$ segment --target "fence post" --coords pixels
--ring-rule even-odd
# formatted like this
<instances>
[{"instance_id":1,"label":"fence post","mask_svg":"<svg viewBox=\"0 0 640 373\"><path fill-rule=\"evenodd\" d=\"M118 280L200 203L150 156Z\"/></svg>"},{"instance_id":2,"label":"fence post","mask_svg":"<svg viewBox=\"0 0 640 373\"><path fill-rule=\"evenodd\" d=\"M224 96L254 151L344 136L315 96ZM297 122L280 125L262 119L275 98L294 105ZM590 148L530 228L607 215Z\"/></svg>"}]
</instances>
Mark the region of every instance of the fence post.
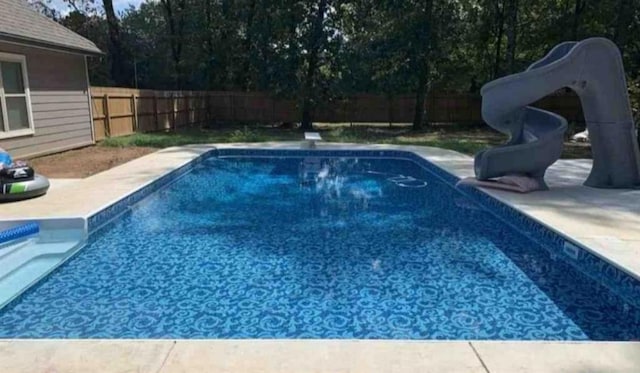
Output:
<instances>
[{"instance_id":1,"label":"fence post","mask_svg":"<svg viewBox=\"0 0 640 373\"><path fill-rule=\"evenodd\" d=\"M215 95L213 94L209 94L208 99L208 105L209 117L208 122L213 126L215 123L215 118L217 113L215 109L214 110Z\"/></svg>"},{"instance_id":2,"label":"fence post","mask_svg":"<svg viewBox=\"0 0 640 373\"><path fill-rule=\"evenodd\" d=\"M138 130L139 125L138 120L137 105L136 98L135 94L132 94L131 97L132 111L133 117L132 121L133 127L133 132L137 132Z\"/></svg>"},{"instance_id":3,"label":"fence post","mask_svg":"<svg viewBox=\"0 0 640 373\"><path fill-rule=\"evenodd\" d=\"M229 96L230 98L231 106L232 118L232 122L235 122L236 120L235 100L235 96L232 92Z\"/></svg>"},{"instance_id":4,"label":"fence post","mask_svg":"<svg viewBox=\"0 0 640 373\"><path fill-rule=\"evenodd\" d=\"M208 123L209 116L208 113L208 96L206 92L202 92L204 93L201 93L200 102L200 110L201 112L200 123L205 125L205 127Z\"/></svg>"},{"instance_id":5,"label":"fence post","mask_svg":"<svg viewBox=\"0 0 640 373\"><path fill-rule=\"evenodd\" d=\"M110 137L110 124L111 120L109 106L109 97L108 93L104 93L104 113L105 117L104 122L105 130L104 128L106 138Z\"/></svg>"},{"instance_id":6,"label":"fence post","mask_svg":"<svg viewBox=\"0 0 640 373\"><path fill-rule=\"evenodd\" d=\"M189 127L192 125L191 116L190 99L189 99L191 92L188 92L185 96L185 102L187 118L186 123L187 121L186 126Z\"/></svg>"},{"instance_id":7,"label":"fence post","mask_svg":"<svg viewBox=\"0 0 640 373\"><path fill-rule=\"evenodd\" d=\"M157 93L158 92L154 91L153 96L153 102L154 120L155 124L154 125L155 131L159 131L158 110Z\"/></svg>"},{"instance_id":8,"label":"fence post","mask_svg":"<svg viewBox=\"0 0 640 373\"><path fill-rule=\"evenodd\" d=\"M432 123L430 122L435 120L431 118L431 112L435 113L437 109L436 108L436 98L435 94L432 93L431 96L431 104L430 108L425 110L427 112L427 116L426 117L428 122L430 123Z\"/></svg>"},{"instance_id":9,"label":"fence post","mask_svg":"<svg viewBox=\"0 0 640 373\"><path fill-rule=\"evenodd\" d=\"M210 124L211 117L210 106L210 98L211 96L209 92L204 93L205 100L204 105L205 103L205 126L209 126Z\"/></svg>"},{"instance_id":10,"label":"fence post","mask_svg":"<svg viewBox=\"0 0 640 373\"><path fill-rule=\"evenodd\" d=\"M391 128L392 127L393 119L393 103L392 98L389 94L387 97L388 111L387 111L389 127Z\"/></svg>"},{"instance_id":11,"label":"fence post","mask_svg":"<svg viewBox=\"0 0 640 373\"><path fill-rule=\"evenodd\" d=\"M353 99L348 101L349 103L349 110L350 116L349 114L350 120L350 127L353 127L354 118L356 114L358 111L358 99L356 95Z\"/></svg>"},{"instance_id":12,"label":"fence post","mask_svg":"<svg viewBox=\"0 0 640 373\"><path fill-rule=\"evenodd\" d=\"M194 99L191 102L192 107L191 109L193 117L193 123L195 124L199 124L198 109L199 98L199 94L193 94L190 96Z\"/></svg>"},{"instance_id":13,"label":"fence post","mask_svg":"<svg viewBox=\"0 0 640 373\"><path fill-rule=\"evenodd\" d=\"M276 100L274 97L270 96L271 106L271 113L270 122L275 124L277 116L276 115Z\"/></svg>"},{"instance_id":14,"label":"fence post","mask_svg":"<svg viewBox=\"0 0 640 373\"><path fill-rule=\"evenodd\" d=\"M171 96L172 106L172 123L170 127L171 130L175 131L176 127L176 103L177 103L176 96L175 92L172 92Z\"/></svg>"}]
</instances>

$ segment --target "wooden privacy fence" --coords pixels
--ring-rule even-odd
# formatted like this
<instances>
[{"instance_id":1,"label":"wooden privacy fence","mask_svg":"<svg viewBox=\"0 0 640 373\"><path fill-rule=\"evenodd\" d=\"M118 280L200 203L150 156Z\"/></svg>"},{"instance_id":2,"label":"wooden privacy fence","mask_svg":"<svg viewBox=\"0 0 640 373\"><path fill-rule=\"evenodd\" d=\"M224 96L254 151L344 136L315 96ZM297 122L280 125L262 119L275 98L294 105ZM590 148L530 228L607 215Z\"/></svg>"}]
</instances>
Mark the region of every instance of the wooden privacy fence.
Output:
<instances>
[{"instance_id":1,"label":"wooden privacy fence","mask_svg":"<svg viewBox=\"0 0 640 373\"><path fill-rule=\"evenodd\" d=\"M267 123L300 121L300 109L296 100L278 98L264 92L160 91L102 87L91 87L93 117L96 140L142 132L165 131L213 121L230 122L258 122ZM318 104L313 113L313 120L317 122L361 122L406 123L412 122L414 113L414 97L409 95L390 97L375 95L355 95L350 97ZM429 121L445 123L481 123L481 99L479 95L453 93L449 94L436 93L426 97L425 107ZM583 121L579 99L574 94L556 94L544 98L534 105L560 114L571 121Z\"/></svg>"},{"instance_id":2,"label":"wooden privacy fence","mask_svg":"<svg viewBox=\"0 0 640 373\"><path fill-rule=\"evenodd\" d=\"M158 91L103 87L92 87L91 92L95 137L98 141L108 137L114 137L128 135L137 132L149 132L169 130L207 121L206 93L202 92L180 91Z\"/></svg>"}]
</instances>

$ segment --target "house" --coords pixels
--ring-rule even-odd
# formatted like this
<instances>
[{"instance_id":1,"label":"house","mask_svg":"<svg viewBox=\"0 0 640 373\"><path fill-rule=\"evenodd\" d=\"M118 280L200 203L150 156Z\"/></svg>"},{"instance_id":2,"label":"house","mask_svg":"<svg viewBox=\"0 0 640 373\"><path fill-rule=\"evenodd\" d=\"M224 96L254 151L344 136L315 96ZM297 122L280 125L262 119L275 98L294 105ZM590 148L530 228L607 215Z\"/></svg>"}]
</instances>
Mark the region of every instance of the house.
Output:
<instances>
[{"instance_id":1,"label":"house","mask_svg":"<svg viewBox=\"0 0 640 373\"><path fill-rule=\"evenodd\" d=\"M94 140L86 57L103 54L95 44L34 10L23 0L0 0L0 146L16 157L26 157L46 154L93 144Z\"/></svg>"}]
</instances>

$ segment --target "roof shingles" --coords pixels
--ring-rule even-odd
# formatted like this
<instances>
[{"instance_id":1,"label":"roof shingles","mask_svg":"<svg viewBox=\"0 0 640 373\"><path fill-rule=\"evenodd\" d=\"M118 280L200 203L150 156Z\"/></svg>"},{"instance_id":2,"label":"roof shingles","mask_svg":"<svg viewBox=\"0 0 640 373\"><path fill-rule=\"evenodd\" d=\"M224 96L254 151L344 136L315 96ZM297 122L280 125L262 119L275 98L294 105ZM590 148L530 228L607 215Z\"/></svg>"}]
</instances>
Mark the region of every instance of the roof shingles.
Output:
<instances>
[{"instance_id":1,"label":"roof shingles","mask_svg":"<svg viewBox=\"0 0 640 373\"><path fill-rule=\"evenodd\" d=\"M83 54L99 54L103 52L92 42L32 9L30 5L24 0L0 0L0 41L4 40L13 41L40 46L46 46L55 49L60 49Z\"/></svg>"}]
</instances>

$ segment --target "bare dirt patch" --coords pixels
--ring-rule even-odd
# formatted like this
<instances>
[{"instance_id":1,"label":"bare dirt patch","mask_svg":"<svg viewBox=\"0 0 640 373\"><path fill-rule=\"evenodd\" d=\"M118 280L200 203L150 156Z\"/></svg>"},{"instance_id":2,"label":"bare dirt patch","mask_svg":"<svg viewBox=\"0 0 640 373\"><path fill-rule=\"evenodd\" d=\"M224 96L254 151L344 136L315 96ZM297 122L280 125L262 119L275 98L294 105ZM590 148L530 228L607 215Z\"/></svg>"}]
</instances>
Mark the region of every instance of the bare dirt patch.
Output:
<instances>
[{"instance_id":1,"label":"bare dirt patch","mask_svg":"<svg viewBox=\"0 0 640 373\"><path fill-rule=\"evenodd\" d=\"M109 169L158 150L158 149L146 147L128 147L124 148L112 147L106 147L97 145L83 148L32 159L27 162L38 172L50 178L83 178Z\"/></svg>"}]
</instances>

